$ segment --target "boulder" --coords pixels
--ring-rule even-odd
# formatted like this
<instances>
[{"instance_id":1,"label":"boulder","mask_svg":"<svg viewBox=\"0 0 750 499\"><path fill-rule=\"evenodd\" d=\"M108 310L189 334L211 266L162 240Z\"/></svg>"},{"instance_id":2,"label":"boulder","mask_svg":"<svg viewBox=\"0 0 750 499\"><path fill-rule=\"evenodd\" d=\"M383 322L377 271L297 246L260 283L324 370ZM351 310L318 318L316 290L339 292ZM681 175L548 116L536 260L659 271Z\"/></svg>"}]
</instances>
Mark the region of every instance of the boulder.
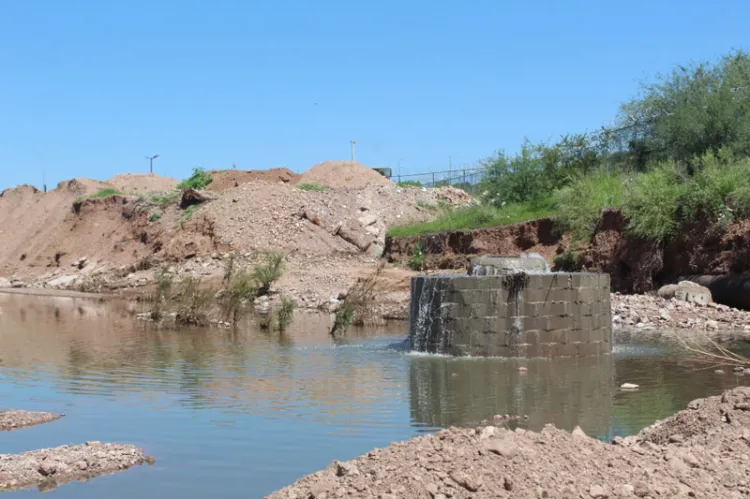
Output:
<instances>
[{"instance_id":1,"label":"boulder","mask_svg":"<svg viewBox=\"0 0 750 499\"><path fill-rule=\"evenodd\" d=\"M662 299L673 299L701 305L707 305L713 302L711 291L707 288L691 281L682 281L677 284L672 284L666 285L660 288L657 293Z\"/></svg>"},{"instance_id":2,"label":"boulder","mask_svg":"<svg viewBox=\"0 0 750 499\"><path fill-rule=\"evenodd\" d=\"M77 275L67 275L63 276L60 276L47 281L47 287L56 288L64 288L70 285L76 281L78 277Z\"/></svg>"},{"instance_id":3,"label":"boulder","mask_svg":"<svg viewBox=\"0 0 750 499\"><path fill-rule=\"evenodd\" d=\"M12 286L11 281L6 278L0 277L0 288L9 288Z\"/></svg>"},{"instance_id":4,"label":"boulder","mask_svg":"<svg viewBox=\"0 0 750 499\"><path fill-rule=\"evenodd\" d=\"M674 298L677 288L677 284L670 284L662 286L657 292L657 295L663 299L670 300Z\"/></svg>"},{"instance_id":5,"label":"boulder","mask_svg":"<svg viewBox=\"0 0 750 499\"><path fill-rule=\"evenodd\" d=\"M180 208L184 209L190 206L200 204L215 199L215 196L211 193L207 191L202 190L198 190L191 188L183 190L181 199L180 204Z\"/></svg>"}]
</instances>

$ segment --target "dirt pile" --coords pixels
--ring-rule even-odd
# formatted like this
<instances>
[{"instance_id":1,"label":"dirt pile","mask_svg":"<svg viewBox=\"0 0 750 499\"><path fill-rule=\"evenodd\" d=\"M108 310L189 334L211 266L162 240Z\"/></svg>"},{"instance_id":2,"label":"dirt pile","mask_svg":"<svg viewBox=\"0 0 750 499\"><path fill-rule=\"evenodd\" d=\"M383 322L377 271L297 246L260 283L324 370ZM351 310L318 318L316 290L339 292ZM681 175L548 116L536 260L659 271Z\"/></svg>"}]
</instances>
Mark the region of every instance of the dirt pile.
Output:
<instances>
[{"instance_id":1,"label":"dirt pile","mask_svg":"<svg viewBox=\"0 0 750 499\"><path fill-rule=\"evenodd\" d=\"M46 423L59 419L63 415L43 412L35 412L19 410L4 410L0 412L0 431L8 431Z\"/></svg>"},{"instance_id":2,"label":"dirt pile","mask_svg":"<svg viewBox=\"0 0 750 499\"><path fill-rule=\"evenodd\" d=\"M175 189L179 180L168 177L164 177L154 174L118 174L105 182L119 192L126 194L130 194L141 195L156 191L167 191Z\"/></svg>"},{"instance_id":3,"label":"dirt pile","mask_svg":"<svg viewBox=\"0 0 750 499\"><path fill-rule=\"evenodd\" d=\"M335 188L344 187L389 186L393 186L394 183L376 171L365 166L355 161L327 161L315 165L301 175L300 183L305 184L314 184L322 186L327 186Z\"/></svg>"},{"instance_id":4,"label":"dirt pile","mask_svg":"<svg viewBox=\"0 0 750 499\"><path fill-rule=\"evenodd\" d=\"M282 183L292 185L297 185L301 176L286 168L274 168L267 170L213 170L210 172L212 177L212 181L206 189L218 192L236 187L248 183L252 183L261 181L272 183Z\"/></svg>"},{"instance_id":5,"label":"dirt pile","mask_svg":"<svg viewBox=\"0 0 750 499\"><path fill-rule=\"evenodd\" d=\"M39 487L45 491L54 489L57 485L74 480L84 480L96 476L118 472L143 463L151 459L146 457L141 449L128 445L94 442L90 442L83 445L68 445L55 448L27 452L20 454L0 454L0 492L35 487Z\"/></svg>"},{"instance_id":6,"label":"dirt pile","mask_svg":"<svg viewBox=\"0 0 750 499\"><path fill-rule=\"evenodd\" d=\"M608 444L588 437L578 428L571 434L548 425L539 433L493 427L470 429L451 428L376 450L349 462L335 462L325 470L302 478L293 485L269 495L269 499L334 498L338 497L391 499L396 498L569 498L668 497L672 498L703 497L741 498L750 493L746 478L747 454L750 449L750 419L747 414L750 404L750 390L743 387L728 392L721 396L693 402L687 410L634 436Z\"/></svg>"}]
</instances>

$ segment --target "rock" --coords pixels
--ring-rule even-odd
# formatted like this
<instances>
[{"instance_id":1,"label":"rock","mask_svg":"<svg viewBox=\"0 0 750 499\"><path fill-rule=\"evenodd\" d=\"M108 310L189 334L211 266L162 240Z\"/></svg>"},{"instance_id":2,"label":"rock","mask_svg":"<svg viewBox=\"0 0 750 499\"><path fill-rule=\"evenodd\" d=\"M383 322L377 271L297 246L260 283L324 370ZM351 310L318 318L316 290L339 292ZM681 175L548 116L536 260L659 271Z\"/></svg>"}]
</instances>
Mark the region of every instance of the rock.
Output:
<instances>
[{"instance_id":1,"label":"rock","mask_svg":"<svg viewBox=\"0 0 750 499\"><path fill-rule=\"evenodd\" d=\"M635 390L639 388L639 385L630 383L624 383L621 385L621 389L626 390Z\"/></svg>"},{"instance_id":2,"label":"rock","mask_svg":"<svg viewBox=\"0 0 750 499\"><path fill-rule=\"evenodd\" d=\"M657 295L663 299L670 300L674 298L677 290L677 284L669 284L664 286L663 286L657 291Z\"/></svg>"},{"instance_id":3,"label":"rock","mask_svg":"<svg viewBox=\"0 0 750 499\"><path fill-rule=\"evenodd\" d=\"M637 481L633 486L633 493L638 497L645 497L649 496L650 492L650 488L645 482L641 481Z\"/></svg>"},{"instance_id":4,"label":"rock","mask_svg":"<svg viewBox=\"0 0 750 499\"><path fill-rule=\"evenodd\" d=\"M383 256L385 249L383 246L376 242L373 242L368 246L367 251L368 255L374 258L380 258Z\"/></svg>"},{"instance_id":5,"label":"rock","mask_svg":"<svg viewBox=\"0 0 750 499\"><path fill-rule=\"evenodd\" d=\"M571 433L573 437L580 438L588 438L588 437L585 433L580 427L581 426L576 426L572 432Z\"/></svg>"},{"instance_id":6,"label":"rock","mask_svg":"<svg viewBox=\"0 0 750 499\"><path fill-rule=\"evenodd\" d=\"M667 322L671 321L671 317L669 313L666 309L660 309L659 315L659 319L663 321Z\"/></svg>"},{"instance_id":7,"label":"rock","mask_svg":"<svg viewBox=\"0 0 750 499\"><path fill-rule=\"evenodd\" d=\"M201 191L191 188L183 190L180 202L180 208L184 209L190 206L204 203L215 199L215 195L208 191L202 190Z\"/></svg>"},{"instance_id":8,"label":"rock","mask_svg":"<svg viewBox=\"0 0 750 499\"><path fill-rule=\"evenodd\" d=\"M501 439L490 439L483 444L483 448L488 451L506 458L511 458L519 452L519 446L509 438L503 438Z\"/></svg>"},{"instance_id":9,"label":"rock","mask_svg":"<svg viewBox=\"0 0 750 499\"><path fill-rule=\"evenodd\" d=\"M482 486L482 482L474 478L466 473L459 471L452 471L449 475L452 480L466 489L472 492L477 492Z\"/></svg>"},{"instance_id":10,"label":"rock","mask_svg":"<svg viewBox=\"0 0 750 499\"><path fill-rule=\"evenodd\" d=\"M341 225L336 234L346 241L355 246L361 251L366 251L370 245L374 243L374 238L363 230L363 227L358 222L348 219Z\"/></svg>"},{"instance_id":11,"label":"rock","mask_svg":"<svg viewBox=\"0 0 750 499\"><path fill-rule=\"evenodd\" d=\"M713 302L712 296L709 289L696 283L689 281L681 281L677 286L674 297L677 300L683 301L699 305L707 305Z\"/></svg>"},{"instance_id":12,"label":"rock","mask_svg":"<svg viewBox=\"0 0 750 499\"><path fill-rule=\"evenodd\" d=\"M9 288L12 286L11 281L6 278L0 277L0 288Z\"/></svg>"},{"instance_id":13,"label":"rock","mask_svg":"<svg viewBox=\"0 0 750 499\"><path fill-rule=\"evenodd\" d=\"M40 474L46 477L55 474L57 471L57 463L49 459L44 459L39 466L38 470Z\"/></svg>"},{"instance_id":14,"label":"rock","mask_svg":"<svg viewBox=\"0 0 750 499\"><path fill-rule=\"evenodd\" d=\"M75 282L79 277L76 275L67 275L65 276L61 276L50 280L46 282L47 287L56 288L64 288L69 286Z\"/></svg>"},{"instance_id":15,"label":"rock","mask_svg":"<svg viewBox=\"0 0 750 499\"><path fill-rule=\"evenodd\" d=\"M359 476L360 474L359 470L356 465L352 463L344 462L336 462L336 475L341 477L346 476Z\"/></svg>"},{"instance_id":16,"label":"rock","mask_svg":"<svg viewBox=\"0 0 750 499\"><path fill-rule=\"evenodd\" d=\"M602 486L598 485L595 485L590 487L589 492L589 496L594 499L600 499L609 497L605 490Z\"/></svg>"},{"instance_id":17,"label":"rock","mask_svg":"<svg viewBox=\"0 0 750 499\"><path fill-rule=\"evenodd\" d=\"M634 493L635 490L633 485L629 484L625 484L620 486L615 489L615 495L618 497L631 497Z\"/></svg>"}]
</instances>

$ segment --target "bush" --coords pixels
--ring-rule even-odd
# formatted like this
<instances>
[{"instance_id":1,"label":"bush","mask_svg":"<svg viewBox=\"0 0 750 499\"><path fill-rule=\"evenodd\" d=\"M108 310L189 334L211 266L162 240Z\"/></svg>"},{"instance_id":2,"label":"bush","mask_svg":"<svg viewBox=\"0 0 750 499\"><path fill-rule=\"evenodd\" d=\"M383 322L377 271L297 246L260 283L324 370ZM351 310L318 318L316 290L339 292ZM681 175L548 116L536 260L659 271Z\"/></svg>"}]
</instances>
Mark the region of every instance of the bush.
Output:
<instances>
[{"instance_id":1,"label":"bush","mask_svg":"<svg viewBox=\"0 0 750 499\"><path fill-rule=\"evenodd\" d=\"M581 255L575 251L567 250L554 257L553 262L554 270L562 272L580 272L582 268Z\"/></svg>"},{"instance_id":2,"label":"bush","mask_svg":"<svg viewBox=\"0 0 750 499\"><path fill-rule=\"evenodd\" d=\"M409 267L415 271L421 271L424 265L424 248L419 242L414 245L409 260Z\"/></svg>"},{"instance_id":3,"label":"bush","mask_svg":"<svg viewBox=\"0 0 750 499\"><path fill-rule=\"evenodd\" d=\"M204 326L209 323L209 314L216 292L210 288L201 288L201 280L197 278L187 277L180 284L180 289L178 295L178 303L176 315L176 323L184 325L191 325Z\"/></svg>"},{"instance_id":4,"label":"bush","mask_svg":"<svg viewBox=\"0 0 750 499\"><path fill-rule=\"evenodd\" d=\"M284 332L291 325L296 304L294 300L282 296L279 309L276 313L277 327L280 332Z\"/></svg>"},{"instance_id":5,"label":"bush","mask_svg":"<svg viewBox=\"0 0 750 499\"><path fill-rule=\"evenodd\" d=\"M313 183L302 183L297 186L298 189L305 191L310 191L319 192L326 191L331 189L331 187L326 185L320 185Z\"/></svg>"},{"instance_id":6,"label":"bush","mask_svg":"<svg viewBox=\"0 0 750 499\"><path fill-rule=\"evenodd\" d=\"M153 212L149 217L149 222L153 223L154 222L158 221L162 216L162 214L157 212Z\"/></svg>"},{"instance_id":7,"label":"bush","mask_svg":"<svg viewBox=\"0 0 750 499\"><path fill-rule=\"evenodd\" d=\"M612 172L600 171L588 176L580 176L570 185L556 191L553 195L553 203L555 207L555 218L562 230L571 232L576 243L584 243L589 241L593 235L600 219L602 210L608 208L621 208L624 201L623 184L624 178Z\"/></svg>"},{"instance_id":8,"label":"bush","mask_svg":"<svg viewBox=\"0 0 750 499\"><path fill-rule=\"evenodd\" d=\"M198 190L205 189L212 181L212 177L210 173L206 172L203 168L195 167L192 174L189 178L185 179L177 185L177 189L185 189L192 188Z\"/></svg>"},{"instance_id":9,"label":"bush","mask_svg":"<svg viewBox=\"0 0 750 499\"><path fill-rule=\"evenodd\" d=\"M272 252L265 255L265 262L256 266L253 270L253 277L256 281L258 285L257 293L260 297L269 293L271 283L280 278L283 273L283 269L284 255L280 253L274 253Z\"/></svg>"},{"instance_id":10,"label":"bush","mask_svg":"<svg viewBox=\"0 0 750 499\"><path fill-rule=\"evenodd\" d=\"M680 201L685 191L684 185L681 181L674 163L669 162L660 165L645 173L637 175L629 185L627 191L623 207L623 211L628 220L628 231L632 234L659 243L667 241L675 235L681 225L678 216Z\"/></svg>"}]
</instances>

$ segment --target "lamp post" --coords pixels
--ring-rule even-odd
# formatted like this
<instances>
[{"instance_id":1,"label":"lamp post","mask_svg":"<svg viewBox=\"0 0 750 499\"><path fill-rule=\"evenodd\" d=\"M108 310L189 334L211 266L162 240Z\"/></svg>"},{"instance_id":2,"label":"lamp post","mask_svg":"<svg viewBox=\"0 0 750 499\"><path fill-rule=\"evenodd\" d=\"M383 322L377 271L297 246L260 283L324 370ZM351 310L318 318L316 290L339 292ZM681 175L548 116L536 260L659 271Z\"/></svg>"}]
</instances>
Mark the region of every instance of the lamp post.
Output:
<instances>
[{"instance_id":1,"label":"lamp post","mask_svg":"<svg viewBox=\"0 0 750 499\"><path fill-rule=\"evenodd\" d=\"M160 156L157 154L153 156L146 156L144 157L150 161L150 173L153 173L153 160L158 158Z\"/></svg>"}]
</instances>

